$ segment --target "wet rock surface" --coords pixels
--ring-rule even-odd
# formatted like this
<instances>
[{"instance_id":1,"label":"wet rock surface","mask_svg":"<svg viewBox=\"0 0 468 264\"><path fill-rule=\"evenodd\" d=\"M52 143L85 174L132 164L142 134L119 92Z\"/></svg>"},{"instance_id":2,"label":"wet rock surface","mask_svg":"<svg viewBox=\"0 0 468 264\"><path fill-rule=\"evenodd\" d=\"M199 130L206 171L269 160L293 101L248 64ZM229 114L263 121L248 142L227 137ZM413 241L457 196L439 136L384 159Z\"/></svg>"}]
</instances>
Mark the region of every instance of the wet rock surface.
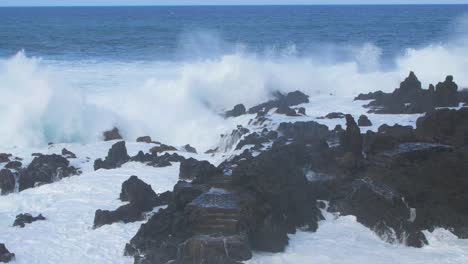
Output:
<instances>
[{"instance_id":1,"label":"wet rock surface","mask_svg":"<svg viewBox=\"0 0 468 264\"><path fill-rule=\"evenodd\" d=\"M114 211L102 210L97 210L95 213L94 224L94 228L98 228L102 226L118 222L128 223L143 220L145 212L151 211L154 207L162 205L163 201L159 197L153 190L151 186L142 181L137 176L132 176L122 184L122 189L119 197L121 201L129 203L120 207Z\"/></svg>"},{"instance_id":2,"label":"wet rock surface","mask_svg":"<svg viewBox=\"0 0 468 264\"><path fill-rule=\"evenodd\" d=\"M363 127L367 127L372 126L372 123L366 115L361 115L358 120L358 126Z\"/></svg>"},{"instance_id":3,"label":"wet rock surface","mask_svg":"<svg viewBox=\"0 0 468 264\"><path fill-rule=\"evenodd\" d=\"M285 95L278 92L273 95L275 99L269 101L258 105L251 108L248 111L249 114L257 114L263 112L267 112L274 108L283 109L279 111L283 113L293 113L289 111L289 107L309 102L309 96L299 91L294 91L296 92L291 92ZM296 115L295 113L294 111L294 115Z\"/></svg>"},{"instance_id":4,"label":"wet rock surface","mask_svg":"<svg viewBox=\"0 0 468 264\"><path fill-rule=\"evenodd\" d=\"M192 180L191 183L179 182L170 196L168 207L155 214L138 232L125 248L125 255L135 256L135 263L218 263L237 263L250 259L253 250L273 252L282 252L288 244L288 234L295 232L298 227L313 231L317 230L319 221L323 218L319 207L343 215L354 215L358 221L372 230L386 241L420 248L428 243L422 231L440 227L447 228L461 238L468 237L468 216L464 203L468 198L463 190L468 189L468 154L464 139L466 110L437 110L418 120L416 130L411 127L382 125L377 132L361 133L357 122L350 115L346 115L346 129L337 129L333 131L315 122L281 123L276 131L265 130L245 135L240 148L247 145L258 146L259 154L255 155L248 149L215 167L207 162L188 159L181 163L180 179ZM406 85L418 85L414 80L409 80ZM338 145L329 145L330 140L338 140ZM322 200L329 201L329 207L324 206ZM437 126L439 119L445 120Z\"/></svg>"},{"instance_id":5,"label":"wet rock surface","mask_svg":"<svg viewBox=\"0 0 468 264\"><path fill-rule=\"evenodd\" d=\"M26 169L20 171L19 179L18 182L20 191L40 185L54 182L66 177L80 174L80 172L76 167L70 166L70 162L65 158L59 155L54 154L50 155L42 155L34 158L32 162L28 166Z\"/></svg>"},{"instance_id":6,"label":"wet rock surface","mask_svg":"<svg viewBox=\"0 0 468 264\"><path fill-rule=\"evenodd\" d=\"M0 153L0 163L5 163L10 162L10 157L11 159L12 155L7 153Z\"/></svg>"},{"instance_id":7,"label":"wet rock surface","mask_svg":"<svg viewBox=\"0 0 468 264\"><path fill-rule=\"evenodd\" d=\"M7 169L3 169L1 170L0 171L0 187L1 195L6 195L10 193L14 192L16 184L15 174L11 171Z\"/></svg>"},{"instance_id":8,"label":"wet rock surface","mask_svg":"<svg viewBox=\"0 0 468 264\"><path fill-rule=\"evenodd\" d=\"M459 97L458 86L453 80L453 76L447 76L445 81L437 84L436 86L430 85L429 89L422 89L421 83L412 71L407 78L401 83L399 88L395 89L393 93L385 93L381 91L367 94L361 94L354 99L357 100L373 100L364 107L370 108L369 112L380 114L402 114L423 113L432 111L437 107L455 107L459 105Z\"/></svg>"},{"instance_id":9,"label":"wet rock surface","mask_svg":"<svg viewBox=\"0 0 468 264\"><path fill-rule=\"evenodd\" d=\"M103 133L103 137L104 141L119 140L123 139L122 136L121 136L118 128L114 127L112 130L106 131Z\"/></svg>"},{"instance_id":10,"label":"wet rock surface","mask_svg":"<svg viewBox=\"0 0 468 264\"><path fill-rule=\"evenodd\" d=\"M243 115L247 113L245 106L243 104L239 104L235 106L234 107L232 110L226 111L224 115L225 115L226 118L233 117L237 117Z\"/></svg>"},{"instance_id":11,"label":"wet rock surface","mask_svg":"<svg viewBox=\"0 0 468 264\"><path fill-rule=\"evenodd\" d=\"M15 258L15 254L10 252L6 247L5 244L1 243L0 244L0 262L7 263L8 263L14 260Z\"/></svg>"},{"instance_id":12,"label":"wet rock surface","mask_svg":"<svg viewBox=\"0 0 468 264\"><path fill-rule=\"evenodd\" d=\"M130 160L130 156L128 155L125 143L125 141L121 141L112 145L112 146L108 152L108 154L104 160L100 159L95 160L94 164L94 168L95 170L102 169L110 169L117 168L121 166Z\"/></svg>"},{"instance_id":13,"label":"wet rock surface","mask_svg":"<svg viewBox=\"0 0 468 264\"><path fill-rule=\"evenodd\" d=\"M68 159L74 159L78 157L74 154L74 153L70 151L65 148L63 148L61 152L63 154L61 155Z\"/></svg>"},{"instance_id":14,"label":"wet rock surface","mask_svg":"<svg viewBox=\"0 0 468 264\"><path fill-rule=\"evenodd\" d=\"M30 214L26 213L25 214L21 214L17 215L13 224L13 226L17 226L21 228L23 228L27 225L25 224L30 224L36 221L42 221L47 219L41 214L35 217Z\"/></svg>"}]
</instances>

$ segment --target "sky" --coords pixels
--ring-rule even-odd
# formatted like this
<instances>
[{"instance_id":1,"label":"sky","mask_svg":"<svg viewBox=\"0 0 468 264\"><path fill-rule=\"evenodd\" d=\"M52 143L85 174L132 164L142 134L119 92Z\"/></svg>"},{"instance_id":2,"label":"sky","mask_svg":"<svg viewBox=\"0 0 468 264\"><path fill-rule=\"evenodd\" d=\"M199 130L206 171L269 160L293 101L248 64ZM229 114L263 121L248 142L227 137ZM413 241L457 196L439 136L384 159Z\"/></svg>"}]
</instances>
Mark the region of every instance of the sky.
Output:
<instances>
[{"instance_id":1,"label":"sky","mask_svg":"<svg viewBox=\"0 0 468 264\"><path fill-rule=\"evenodd\" d=\"M450 4L468 4L468 0L0 0L0 6L65 6L90 5L94 6L99 5L234 5L257 4Z\"/></svg>"}]
</instances>

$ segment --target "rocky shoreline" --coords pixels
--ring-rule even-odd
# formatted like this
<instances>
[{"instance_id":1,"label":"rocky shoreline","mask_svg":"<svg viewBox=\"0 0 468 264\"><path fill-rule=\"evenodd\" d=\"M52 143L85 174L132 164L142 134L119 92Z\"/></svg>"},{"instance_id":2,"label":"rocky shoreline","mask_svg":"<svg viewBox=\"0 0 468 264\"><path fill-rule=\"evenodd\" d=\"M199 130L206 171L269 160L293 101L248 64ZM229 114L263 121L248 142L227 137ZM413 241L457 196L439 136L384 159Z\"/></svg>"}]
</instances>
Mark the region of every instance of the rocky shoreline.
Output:
<instances>
[{"instance_id":1,"label":"rocky shoreline","mask_svg":"<svg viewBox=\"0 0 468 264\"><path fill-rule=\"evenodd\" d=\"M239 126L229 134L223 135L222 141L235 152L218 165L179 155L178 151L196 154L197 150L189 145L178 148L152 141L150 137L141 137L136 141L155 145L148 154L142 151L131 157L117 127L103 134L104 140L115 140L106 157L94 161L94 170L105 170L118 168L129 162L138 162L155 167L166 167L180 162L179 181L170 192L156 193L151 186L134 175L122 184L119 200L127 203L114 210L96 210L93 229L119 222L127 223L147 220L125 246L124 255L134 257L134 264L197 263L211 264L226 263L241 263L252 258L254 251L283 252L288 244L289 236L299 230L317 231L325 210L340 216L354 215L358 222L372 230L385 241L415 247L423 247L429 243L423 231L443 227L462 239L468 239L468 211L466 207L468 182L468 108L459 106L466 102L465 91L459 91L451 76L434 87L424 90L413 72L392 94L378 92L358 96L355 100L374 100L365 106L373 114L399 114L426 113L416 121L416 127L396 125L382 125L375 131L361 132L361 127L372 126L372 121L364 115L354 117L350 114L335 112L320 118L346 120L346 128L338 126L331 130L326 126L315 121L298 121L293 119L269 127L271 113L293 118L307 116L302 104L309 103L309 96L299 91L286 94L274 93L274 99L247 109L242 103L222 114L228 119L250 114L253 118L249 122L255 129ZM49 155L37 154L29 165L23 169L21 162L8 154L0 154L0 161L6 165L0 172L0 188L3 195L55 182L63 178L80 174L80 169L70 165L69 159L77 158L73 152L63 149L61 155ZM19 226L45 218L39 215L37 219L29 214L19 215ZM5 249L0 258L11 259L15 256ZM222 152L220 146L206 153L213 155Z\"/></svg>"}]
</instances>

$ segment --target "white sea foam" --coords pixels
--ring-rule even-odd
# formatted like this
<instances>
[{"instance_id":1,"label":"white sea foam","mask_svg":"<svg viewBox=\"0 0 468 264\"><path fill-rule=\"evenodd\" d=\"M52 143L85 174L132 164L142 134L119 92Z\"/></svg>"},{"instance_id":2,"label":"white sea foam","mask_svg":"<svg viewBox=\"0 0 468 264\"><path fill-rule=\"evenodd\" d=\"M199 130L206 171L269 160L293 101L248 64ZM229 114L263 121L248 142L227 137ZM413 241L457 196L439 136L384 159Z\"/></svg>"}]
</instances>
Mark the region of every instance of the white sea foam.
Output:
<instances>
[{"instance_id":1,"label":"white sea foam","mask_svg":"<svg viewBox=\"0 0 468 264\"><path fill-rule=\"evenodd\" d=\"M463 87L468 87L468 76L464 73L468 66L468 46L462 41L454 41L449 44L435 44L422 48L410 48L402 55L394 59L395 68L383 70L380 48L369 43L348 49L351 60L335 62L320 49L311 54L298 56L293 45L287 50L255 54L249 53L241 48L223 50L217 49L214 56L205 56L206 50L199 52L195 59L167 62L133 62L47 61L28 57L22 52L11 58L0 61L0 119L2 123L0 146L35 146L51 142L91 142L97 140L103 130L118 126L126 137L130 139L146 134L165 142L176 145L189 143L203 149L211 147L218 142L218 136L232 126L218 114L238 103L243 103L250 106L268 99L274 90L285 91L301 90L313 97L326 94L333 94L339 97L350 97L359 93L378 90L391 91L405 78L410 70L414 70L425 86L443 80L447 74L453 74L457 83ZM218 47L224 43L215 37L204 36L199 44L205 46L211 41ZM333 106L324 107L333 110Z\"/></svg>"}]
</instances>

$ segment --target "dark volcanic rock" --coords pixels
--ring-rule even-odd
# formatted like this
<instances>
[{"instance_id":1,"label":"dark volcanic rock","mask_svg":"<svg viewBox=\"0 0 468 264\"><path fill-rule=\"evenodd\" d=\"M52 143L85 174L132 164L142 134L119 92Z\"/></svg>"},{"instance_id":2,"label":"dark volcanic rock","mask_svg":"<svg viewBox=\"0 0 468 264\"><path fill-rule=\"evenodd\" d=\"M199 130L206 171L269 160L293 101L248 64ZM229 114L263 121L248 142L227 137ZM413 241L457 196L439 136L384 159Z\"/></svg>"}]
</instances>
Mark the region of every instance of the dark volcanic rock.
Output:
<instances>
[{"instance_id":1,"label":"dark volcanic rock","mask_svg":"<svg viewBox=\"0 0 468 264\"><path fill-rule=\"evenodd\" d=\"M287 107L309 102L308 96L303 93L299 91L294 91L296 92L291 92L285 95L278 92L274 95L275 99L261 104L253 107L248 110L248 113L251 114L263 112L267 112L271 109L274 108Z\"/></svg>"},{"instance_id":2,"label":"dark volcanic rock","mask_svg":"<svg viewBox=\"0 0 468 264\"><path fill-rule=\"evenodd\" d=\"M362 155L362 150L363 140L359 126L356 123L354 119L351 115L346 115L346 130L341 139L341 144L345 152L349 152L353 154L353 155L360 156Z\"/></svg>"},{"instance_id":3,"label":"dark volcanic rock","mask_svg":"<svg viewBox=\"0 0 468 264\"><path fill-rule=\"evenodd\" d=\"M21 191L30 188L32 188L38 185L51 183L66 177L79 174L81 172L74 167L69 165L69 161L65 158L59 155L53 154L51 155L44 155L36 157L25 170L21 171L18 183L19 183L19 190Z\"/></svg>"},{"instance_id":4,"label":"dark volcanic rock","mask_svg":"<svg viewBox=\"0 0 468 264\"><path fill-rule=\"evenodd\" d=\"M458 88L457 84L453 81L453 76L447 76L445 81L443 82L438 83L435 88L435 100L436 106L441 107L457 107L459 103L458 99L458 95L457 92Z\"/></svg>"},{"instance_id":5,"label":"dark volcanic rock","mask_svg":"<svg viewBox=\"0 0 468 264\"><path fill-rule=\"evenodd\" d=\"M6 169L2 169L1 171L0 169L0 183L1 195L6 195L10 193L14 192L16 183L15 179L15 175L10 170Z\"/></svg>"},{"instance_id":6,"label":"dark volcanic rock","mask_svg":"<svg viewBox=\"0 0 468 264\"><path fill-rule=\"evenodd\" d=\"M189 158L181 162L180 166L179 179L182 180L190 180L201 183L205 183L211 178L221 173L221 171L207 161L199 161L193 158Z\"/></svg>"},{"instance_id":7,"label":"dark volcanic rock","mask_svg":"<svg viewBox=\"0 0 468 264\"><path fill-rule=\"evenodd\" d=\"M4 167L8 169L12 169L17 170L21 169L22 165L23 164L19 161L18 161L14 160L16 161L11 161L7 163Z\"/></svg>"},{"instance_id":8,"label":"dark volcanic rock","mask_svg":"<svg viewBox=\"0 0 468 264\"><path fill-rule=\"evenodd\" d=\"M361 115L358 120L358 125L361 127L365 127L372 126L372 122L370 121L366 115Z\"/></svg>"},{"instance_id":9,"label":"dark volcanic rock","mask_svg":"<svg viewBox=\"0 0 468 264\"><path fill-rule=\"evenodd\" d=\"M17 215L15 220L13 224L13 226L20 226L18 227L24 228L26 224L30 224L33 222L42 220L46 220L46 218L42 216L42 214L37 215L39 216L34 217L30 214L26 213L25 214L21 214Z\"/></svg>"},{"instance_id":10,"label":"dark volcanic rock","mask_svg":"<svg viewBox=\"0 0 468 264\"><path fill-rule=\"evenodd\" d=\"M427 114L417 120L417 127L416 131L418 136L428 141L459 146L468 146L468 108L463 108L459 110L442 109Z\"/></svg>"},{"instance_id":11,"label":"dark volcanic rock","mask_svg":"<svg viewBox=\"0 0 468 264\"><path fill-rule=\"evenodd\" d=\"M246 109L244 105L243 104L239 104L235 106L234 107L232 110L226 111L225 116L226 118L233 117L237 117L246 114Z\"/></svg>"},{"instance_id":12,"label":"dark volcanic rock","mask_svg":"<svg viewBox=\"0 0 468 264\"><path fill-rule=\"evenodd\" d=\"M188 151L186 152L197 154L197 150L193 147L188 144L183 147L185 151Z\"/></svg>"},{"instance_id":13,"label":"dark volcanic rock","mask_svg":"<svg viewBox=\"0 0 468 264\"><path fill-rule=\"evenodd\" d=\"M145 183L136 176L132 176L122 184L122 189L120 195L120 201L127 201L131 204L135 205L139 207L144 211L148 211L161 203L157 195L153 190L150 185Z\"/></svg>"},{"instance_id":14,"label":"dark volcanic rock","mask_svg":"<svg viewBox=\"0 0 468 264\"><path fill-rule=\"evenodd\" d=\"M432 85L426 90L421 88L421 83L417 78L413 72L408 76L393 93L384 93L380 91L378 92L366 94L367 95L362 94L355 98L355 100L374 100L366 106L372 110L368 111L381 114L403 114L422 113L431 111L438 107L458 106L459 102L459 95L457 91L458 87L453 81L453 76L447 76L446 80L435 87Z\"/></svg>"},{"instance_id":15,"label":"dark volcanic rock","mask_svg":"<svg viewBox=\"0 0 468 264\"><path fill-rule=\"evenodd\" d=\"M94 228L98 228L104 225L120 222L128 223L143 220L145 212L151 211L156 206L162 205L162 202L152 189L151 186L145 183L135 176L132 176L122 184L122 189L120 195L120 200L129 202L130 203L122 206L120 206L116 211L100 210L95 211Z\"/></svg>"},{"instance_id":16,"label":"dark volcanic rock","mask_svg":"<svg viewBox=\"0 0 468 264\"><path fill-rule=\"evenodd\" d=\"M150 149L150 152L153 153L162 153L168 151L177 151L177 147L176 149L175 147L163 144L160 144L160 146L156 146Z\"/></svg>"},{"instance_id":17,"label":"dark volcanic rock","mask_svg":"<svg viewBox=\"0 0 468 264\"><path fill-rule=\"evenodd\" d=\"M150 136L141 136L143 137L139 137L135 140L138 142L147 143L152 143L152 140Z\"/></svg>"},{"instance_id":18,"label":"dark volcanic rock","mask_svg":"<svg viewBox=\"0 0 468 264\"><path fill-rule=\"evenodd\" d=\"M13 260L14 260L15 256L15 254L8 251L8 250L4 244L2 243L0 243L0 262L7 263L8 263Z\"/></svg>"},{"instance_id":19,"label":"dark volcanic rock","mask_svg":"<svg viewBox=\"0 0 468 264\"><path fill-rule=\"evenodd\" d=\"M418 141L416 134L414 130L411 126L402 126L397 124L393 126L389 126L385 124L378 128L378 133L370 131L367 132L364 138L364 152L368 154L375 154L383 151L388 150L395 148L398 144L408 142L413 142Z\"/></svg>"},{"instance_id":20,"label":"dark volcanic rock","mask_svg":"<svg viewBox=\"0 0 468 264\"><path fill-rule=\"evenodd\" d=\"M112 130L106 131L103 133L104 141L118 140L123 139L122 136L121 136L118 128L114 127Z\"/></svg>"},{"instance_id":21,"label":"dark volcanic rock","mask_svg":"<svg viewBox=\"0 0 468 264\"><path fill-rule=\"evenodd\" d=\"M283 105L279 105L277 111L276 109L275 113L287 115L285 116L298 116L298 115L295 110L286 105L282 104Z\"/></svg>"},{"instance_id":22,"label":"dark volcanic rock","mask_svg":"<svg viewBox=\"0 0 468 264\"><path fill-rule=\"evenodd\" d=\"M324 139L330 135L329 131L327 126L318 123L313 121L307 122L283 123L281 123L277 131L283 136L294 141L299 142L307 143L314 142Z\"/></svg>"},{"instance_id":23,"label":"dark volcanic rock","mask_svg":"<svg viewBox=\"0 0 468 264\"><path fill-rule=\"evenodd\" d=\"M94 164L94 168L95 170L102 169L111 169L120 167L122 165L130 160L130 156L127 154L127 150L125 145L125 141L121 141L112 145L112 146L109 151L107 156L104 160L100 159L95 160Z\"/></svg>"},{"instance_id":24,"label":"dark volcanic rock","mask_svg":"<svg viewBox=\"0 0 468 264\"><path fill-rule=\"evenodd\" d=\"M305 117L306 113L306 109L303 107L301 107L297 109L297 113L301 115L304 115Z\"/></svg>"},{"instance_id":25,"label":"dark volcanic rock","mask_svg":"<svg viewBox=\"0 0 468 264\"><path fill-rule=\"evenodd\" d=\"M341 119L345 117L345 114L344 114L340 112L333 112L328 114L324 117L319 117L319 119Z\"/></svg>"},{"instance_id":26,"label":"dark volcanic rock","mask_svg":"<svg viewBox=\"0 0 468 264\"><path fill-rule=\"evenodd\" d=\"M13 155L5 153L0 153L0 163L6 163L10 161L10 157Z\"/></svg>"},{"instance_id":27,"label":"dark volcanic rock","mask_svg":"<svg viewBox=\"0 0 468 264\"><path fill-rule=\"evenodd\" d=\"M77 158L75 154L74 153L70 151L65 148L63 148L61 152L62 154L62 156L66 157L64 158L72 159Z\"/></svg>"}]
</instances>

